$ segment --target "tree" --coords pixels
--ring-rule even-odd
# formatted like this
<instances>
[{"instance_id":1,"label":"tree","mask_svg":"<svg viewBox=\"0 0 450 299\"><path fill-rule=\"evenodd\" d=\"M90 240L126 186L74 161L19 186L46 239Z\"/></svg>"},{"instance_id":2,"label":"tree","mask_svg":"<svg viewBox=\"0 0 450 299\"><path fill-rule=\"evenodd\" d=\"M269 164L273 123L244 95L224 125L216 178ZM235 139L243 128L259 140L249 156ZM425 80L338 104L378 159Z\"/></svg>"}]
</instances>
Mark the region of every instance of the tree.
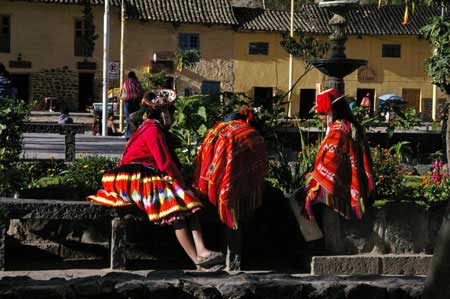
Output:
<instances>
[{"instance_id":1,"label":"tree","mask_svg":"<svg viewBox=\"0 0 450 299\"><path fill-rule=\"evenodd\" d=\"M90 0L83 0L84 4L82 12L83 12L83 24L84 28L82 36L82 41L81 41L84 57L91 57L94 51L95 47L95 40L99 37L95 32L94 16Z\"/></svg>"},{"instance_id":2,"label":"tree","mask_svg":"<svg viewBox=\"0 0 450 299\"><path fill-rule=\"evenodd\" d=\"M441 89L447 95L447 103L449 102L450 94L450 47L447 46L450 44L450 20L447 15L443 14L442 15L431 19L429 24L425 26L420 30L426 40L430 42L434 50L432 56L427 59L425 64L427 73L431 76L433 83ZM446 135L446 151L447 161L450 161L450 125L449 127L450 118L447 117ZM448 110L445 114L448 116ZM434 1L430 1L431 5ZM447 4L446 2L441 5Z\"/></svg>"}]
</instances>

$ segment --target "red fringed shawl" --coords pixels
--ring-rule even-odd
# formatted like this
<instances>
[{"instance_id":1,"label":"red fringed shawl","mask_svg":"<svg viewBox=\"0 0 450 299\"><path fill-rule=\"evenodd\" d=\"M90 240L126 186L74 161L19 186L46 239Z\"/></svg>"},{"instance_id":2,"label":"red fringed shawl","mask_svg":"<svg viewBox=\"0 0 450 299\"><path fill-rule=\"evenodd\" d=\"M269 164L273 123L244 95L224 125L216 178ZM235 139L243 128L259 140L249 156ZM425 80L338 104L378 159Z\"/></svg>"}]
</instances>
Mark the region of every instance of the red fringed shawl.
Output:
<instances>
[{"instance_id":1,"label":"red fringed shawl","mask_svg":"<svg viewBox=\"0 0 450 299\"><path fill-rule=\"evenodd\" d=\"M210 202L218 207L219 215L222 222L232 229L238 229L239 219L261 205L262 199L262 188L264 179L268 172L268 163L266 150L263 137L242 119L228 122L220 122L207 132L197 156L193 186L209 198Z\"/></svg>"},{"instance_id":2,"label":"red fringed shawl","mask_svg":"<svg viewBox=\"0 0 450 299\"><path fill-rule=\"evenodd\" d=\"M365 203L371 196L374 191L374 185L371 158L369 149L363 141L357 142L352 139L352 131L350 123L346 121L337 121L331 124L329 131L322 142L317 155L313 171L309 176L307 180L307 188L306 210L310 218L314 218L311 206L314 201L322 202L348 219L352 218L352 213L356 218L361 219L365 212Z\"/></svg>"}]
</instances>

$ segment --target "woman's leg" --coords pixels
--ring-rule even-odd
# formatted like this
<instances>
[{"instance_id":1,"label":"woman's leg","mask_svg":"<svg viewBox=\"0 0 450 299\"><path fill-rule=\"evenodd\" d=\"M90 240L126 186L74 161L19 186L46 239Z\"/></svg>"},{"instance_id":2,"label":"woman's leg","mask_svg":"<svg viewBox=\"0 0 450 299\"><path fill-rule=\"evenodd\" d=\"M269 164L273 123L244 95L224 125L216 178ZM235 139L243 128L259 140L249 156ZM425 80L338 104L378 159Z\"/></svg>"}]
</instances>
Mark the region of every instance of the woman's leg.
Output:
<instances>
[{"instance_id":1,"label":"woman's leg","mask_svg":"<svg viewBox=\"0 0 450 299\"><path fill-rule=\"evenodd\" d=\"M182 247L194 263L197 263L197 251L194 243L192 239L191 232L188 228L185 221L178 221L174 224L175 234L176 236L178 241Z\"/></svg>"},{"instance_id":2,"label":"woman's leg","mask_svg":"<svg viewBox=\"0 0 450 299\"><path fill-rule=\"evenodd\" d=\"M207 249L204 243L204 242L202 234L201 226L197 215L192 215L189 220L190 228L192 232L192 236L194 241L195 246L197 255L199 257L206 257L210 255L211 251Z\"/></svg>"}]
</instances>

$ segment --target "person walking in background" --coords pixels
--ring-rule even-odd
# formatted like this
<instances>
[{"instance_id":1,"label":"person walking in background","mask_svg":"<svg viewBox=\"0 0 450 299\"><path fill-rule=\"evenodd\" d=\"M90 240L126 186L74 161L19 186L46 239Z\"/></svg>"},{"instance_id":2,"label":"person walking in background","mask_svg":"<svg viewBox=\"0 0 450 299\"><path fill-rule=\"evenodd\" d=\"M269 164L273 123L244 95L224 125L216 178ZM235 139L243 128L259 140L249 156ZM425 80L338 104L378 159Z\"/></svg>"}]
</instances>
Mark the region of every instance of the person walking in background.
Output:
<instances>
[{"instance_id":1,"label":"person walking in background","mask_svg":"<svg viewBox=\"0 0 450 299\"><path fill-rule=\"evenodd\" d=\"M170 224L174 226L176 236L180 244L198 268L209 268L224 263L224 255L220 252L211 251L205 247L199 222L195 213L201 209L202 205L199 200L185 184L177 162L178 160L173 150L166 135L172 124L172 118L169 108L175 99L158 96L152 92L148 92L144 97L146 103L149 107L147 119L132 136L125 148L117 169L113 172L104 174L102 179L103 189L98 191L96 195L89 196L86 200L112 207L119 207L135 204L147 214L149 220L157 224Z\"/></svg>"},{"instance_id":2,"label":"person walking in background","mask_svg":"<svg viewBox=\"0 0 450 299\"><path fill-rule=\"evenodd\" d=\"M371 94L370 93L366 93L366 95L362 98L360 106L364 108L365 108L367 114L371 114L371 102L370 98Z\"/></svg>"},{"instance_id":3,"label":"person walking in background","mask_svg":"<svg viewBox=\"0 0 450 299\"><path fill-rule=\"evenodd\" d=\"M128 74L127 79L124 83L121 90L120 94L120 98L123 100L124 104L125 126L124 137L128 139L131 137L131 133L129 123L129 115L136 111L140 109L140 103L144 93L143 89L134 71L130 71Z\"/></svg>"},{"instance_id":4,"label":"person walking in background","mask_svg":"<svg viewBox=\"0 0 450 299\"><path fill-rule=\"evenodd\" d=\"M1 62L0 64L0 99L6 98L7 97L11 97L11 80L10 82L9 74L5 67Z\"/></svg>"},{"instance_id":5,"label":"person walking in background","mask_svg":"<svg viewBox=\"0 0 450 299\"><path fill-rule=\"evenodd\" d=\"M362 219L375 194L375 188L372 165L372 160L364 129L354 117L344 97L340 95L336 89L329 89L317 95L317 104L315 108L322 122L327 125L327 133L320 146L315 161L313 171L306 176L306 198L305 209L310 219L315 219L311 205L318 203L322 203L331 208L347 219L355 218Z\"/></svg>"}]
</instances>

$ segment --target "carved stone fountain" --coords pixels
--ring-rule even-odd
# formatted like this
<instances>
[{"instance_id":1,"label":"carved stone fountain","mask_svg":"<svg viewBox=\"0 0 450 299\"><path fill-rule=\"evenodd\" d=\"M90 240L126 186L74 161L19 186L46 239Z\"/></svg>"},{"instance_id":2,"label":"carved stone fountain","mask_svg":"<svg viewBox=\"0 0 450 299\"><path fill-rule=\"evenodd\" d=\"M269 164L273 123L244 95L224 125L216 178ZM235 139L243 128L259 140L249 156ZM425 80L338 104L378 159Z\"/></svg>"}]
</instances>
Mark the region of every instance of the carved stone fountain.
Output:
<instances>
[{"instance_id":1,"label":"carved stone fountain","mask_svg":"<svg viewBox=\"0 0 450 299\"><path fill-rule=\"evenodd\" d=\"M346 26L347 26L346 13L350 10L359 6L359 0L338 0L334 1L322 1L319 3L319 7L324 7L333 13L332 17L329 21L329 25L333 28L333 32L329 37L331 49L330 50L330 56L327 58L310 60L311 62L319 71L328 76L327 84L327 88L335 88L343 94L345 93L345 87L343 78L362 66L367 64L367 60L359 59L351 59L346 57L345 52L345 42L347 41Z\"/></svg>"}]
</instances>

